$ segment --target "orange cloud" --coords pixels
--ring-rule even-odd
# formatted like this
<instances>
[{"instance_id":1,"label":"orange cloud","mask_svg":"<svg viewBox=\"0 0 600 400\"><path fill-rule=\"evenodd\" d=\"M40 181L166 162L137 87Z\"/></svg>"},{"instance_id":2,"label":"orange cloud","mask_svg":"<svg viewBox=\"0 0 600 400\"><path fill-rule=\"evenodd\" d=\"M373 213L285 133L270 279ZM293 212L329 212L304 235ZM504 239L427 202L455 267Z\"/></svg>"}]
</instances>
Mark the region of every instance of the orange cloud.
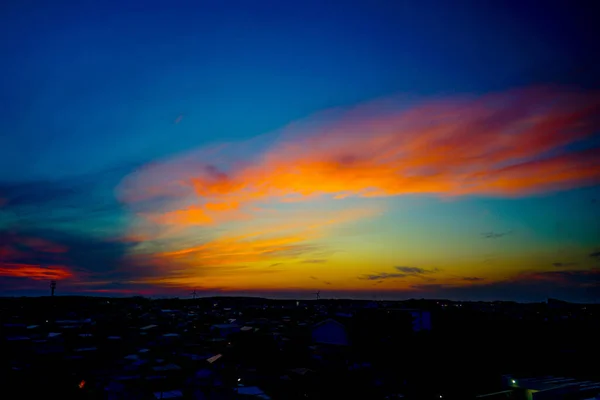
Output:
<instances>
[{"instance_id":1,"label":"orange cloud","mask_svg":"<svg viewBox=\"0 0 600 400\"><path fill-rule=\"evenodd\" d=\"M0 276L9 277L27 278L37 280L56 280L65 279L73 276L71 272L64 266L51 266L45 267L38 265L18 263L0 263Z\"/></svg>"},{"instance_id":2,"label":"orange cloud","mask_svg":"<svg viewBox=\"0 0 600 400\"><path fill-rule=\"evenodd\" d=\"M247 238L241 237L226 237L207 242L198 246L176 251L161 253L157 256L166 258L170 261L177 259L181 262L185 262L192 265L195 264L199 266L207 265L211 266L226 265L241 265L255 262L271 258L280 254L284 254L288 256L292 253L300 252L308 248L301 245L312 237L307 234L270 237Z\"/></svg>"},{"instance_id":3,"label":"orange cloud","mask_svg":"<svg viewBox=\"0 0 600 400\"><path fill-rule=\"evenodd\" d=\"M185 162L174 161L155 165L126 180L125 193L137 193L138 198L149 199L175 193L173 200L151 217L155 222L179 225L210 225L251 217L253 205L304 201L324 196L336 199L348 197L380 197L413 194L430 194L446 196L475 195L515 196L600 182L600 155L598 149L560 154L561 148L592 135L599 125L600 99L598 93L587 94L546 88L533 88L468 99L461 98L426 102L409 109L394 107L394 102L382 103L381 109L371 105L356 108L325 122L309 120L292 126L283 132L281 141L250 162L228 159L227 147L221 148L220 157L215 157L217 149L182 158ZM164 188L157 187L156 182L164 182ZM132 197L122 196L131 203Z\"/></svg>"},{"instance_id":4,"label":"orange cloud","mask_svg":"<svg viewBox=\"0 0 600 400\"><path fill-rule=\"evenodd\" d=\"M264 265L271 264L276 260L294 258L321 251L323 246L316 243L316 240L325 236L329 228L341 224L373 215L380 210L373 208L338 212L326 218L321 218L318 222L311 221L311 217L304 218L300 217L297 221L268 226L263 229L256 229L240 234L226 233L197 245L184 247L177 250L159 252L143 257L142 263L152 263L165 269L177 270L180 275L192 276L209 272L217 274L229 271L233 267L238 270L260 262ZM214 266L219 268L211 270Z\"/></svg>"}]
</instances>

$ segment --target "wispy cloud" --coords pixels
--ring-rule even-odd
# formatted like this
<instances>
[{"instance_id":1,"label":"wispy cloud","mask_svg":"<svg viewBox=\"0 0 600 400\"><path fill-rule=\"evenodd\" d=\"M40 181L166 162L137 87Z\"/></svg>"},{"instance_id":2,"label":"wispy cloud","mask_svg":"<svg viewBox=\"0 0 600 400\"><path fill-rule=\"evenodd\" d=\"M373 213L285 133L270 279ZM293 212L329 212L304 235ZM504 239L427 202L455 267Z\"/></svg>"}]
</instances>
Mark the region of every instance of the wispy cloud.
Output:
<instances>
[{"instance_id":1,"label":"wispy cloud","mask_svg":"<svg viewBox=\"0 0 600 400\"><path fill-rule=\"evenodd\" d=\"M58 280L72 277L73 275L65 266L45 266L28 264L8 263L0 262L0 276L5 277L24 278L36 280Z\"/></svg>"},{"instance_id":2,"label":"wispy cloud","mask_svg":"<svg viewBox=\"0 0 600 400\"><path fill-rule=\"evenodd\" d=\"M309 276L310 279L314 280L326 285L332 285L332 283L331 281L323 280L317 277L313 276Z\"/></svg>"},{"instance_id":3,"label":"wispy cloud","mask_svg":"<svg viewBox=\"0 0 600 400\"><path fill-rule=\"evenodd\" d=\"M483 238L488 239L496 239L509 235L510 235L514 232L511 230L510 231L502 232L495 232L491 231L489 232L485 232L481 234Z\"/></svg>"},{"instance_id":4,"label":"wispy cloud","mask_svg":"<svg viewBox=\"0 0 600 400\"><path fill-rule=\"evenodd\" d=\"M408 275L418 275L429 274L439 272L439 269L435 268L430 270L417 267L401 266L396 266L395 269L399 271Z\"/></svg>"},{"instance_id":5,"label":"wispy cloud","mask_svg":"<svg viewBox=\"0 0 600 400\"><path fill-rule=\"evenodd\" d=\"M384 273L372 274L368 274L359 276L358 279L364 280L381 281L391 279L405 278L409 276L408 274L398 273L388 273L382 272Z\"/></svg>"},{"instance_id":6,"label":"wispy cloud","mask_svg":"<svg viewBox=\"0 0 600 400\"><path fill-rule=\"evenodd\" d=\"M328 253L326 246L315 242L327 234L328 229L338 224L350 221L357 216L363 217L368 214L353 208L350 212L342 211L328 213L327 218L305 218L279 225L269 225L262 229L250 224L246 229L240 229L235 232L224 231L220 234L198 239L196 244L185 241L174 240L168 247L180 246L166 251L152 251L139 253L133 257L133 261L140 265L150 265L154 268L163 271L163 277L159 279L151 277L142 282L168 283L184 285L190 282L195 282L201 277L219 278L231 276L233 272L238 276L260 275L283 271L272 267L284 264L276 260L294 260L298 263L321 264L327 259L313 258Z\"/></svg>"},{"instance_id":7,"label":"wispy cloud","mask_svg":"<svg viewBox=\"0 0 600 400\"><path fill-rule=\"evenodd\" d=\"M471 282L475 282L484 281L485 279L486 278L478 277L463 277L462 280Z\"/></svg>"},{"instance_id":8,"label":"wispy cloud","mask_svg":"<svg viewBox=\"0 0 600 400\"><path fill-rule=\"evenodd\" d=\"M489 254L485 256L482 262L488 264L493 264L495 262L496 256L497 255Z\"/></svg>"},{"instance_id":9,"label":"wispy cloud","mask_svg":"<svg viewBox=\"0 0 600 400\"><path fill-rule=\"evenodd\" d=\"M414 277L418 277L423 278L423 275L433 274L439 272L440 270L436 268L432 269L425 269L417 267L401 266L397 266L393 268L398 272L391 272L393 273L383 272L375 274L368 274L359 276L358 279L365 280L379 281L386 280L403 278ZM432 278L424 278L429 280Z\"/></svg>"},{"instance_id":10,"label":"wispy cloud","mask_svg":"<svg viewBox=\"0 0 600 400\"><path fill-rule=\"evenodd\" d=\"M350 213L344 211L331 214L326 218L311 222L310 220L299 221L288 224L275 224L264 229L250 229L245 233L235 235L227 233L221 236L193 247L187 247L180 250L163 253L162 255L172 258L179 257L194 256L197 262L198 257L219 259L224 263L230 263L229 257L243 262L274 258L278 256L291 257L297 257L317 251L323 252L323 247L309 242L323 236L330 227L355 219L359 219L373 212L369 210L350 210ZM312 261L317 259L308 259Z\"/></svg>"},{"instance_id":11,"label":"wispy cloud","mask_svg":"<svg viewBox=\"0 0 600 400\"><path fill-rule=\"evenodd\" d=\"M575 266L579 264L575 262L555 262L551 265L557 268L561 268Z\"/></svg>"}]
</instances>

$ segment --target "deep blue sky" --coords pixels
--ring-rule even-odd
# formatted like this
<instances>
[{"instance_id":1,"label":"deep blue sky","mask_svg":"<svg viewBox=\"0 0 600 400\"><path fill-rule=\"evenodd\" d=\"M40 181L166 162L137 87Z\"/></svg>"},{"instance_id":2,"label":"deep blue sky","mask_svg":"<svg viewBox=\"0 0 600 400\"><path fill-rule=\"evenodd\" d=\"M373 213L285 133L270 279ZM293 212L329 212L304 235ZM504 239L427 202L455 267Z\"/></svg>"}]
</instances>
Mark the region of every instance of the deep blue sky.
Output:
<instances>
[{"instance_id":1,"label":"deep blue sky","mask_svg":"<svg viewBox=\"0 0 600 400\"><path fill-rule=\"evenodd\" d=\"M60 2L8 1L0 14L0 52L2 56L0 93L2 142L1 179L55 178L68 174L93 171L126 162L138 162L169 154L212 140L254 136L274 129L319 110L397 93L421 94L489 91L538 82L593 84L579 68L593 68L592 26L591 13L546 1L542 8L538 2L407 2L403 1L335 2L322 1L290 2L205 1L193 2ZM173 121L182 113L188 124L173 127Z\"/></svg>"},{"instance_id":2,"label":"deep blue sky","mask_svg":"<svg viewBox=\"0 0 600 400\"><path fill-rule=\"evenodd\" d=\"M6 0L0 6L0 207L0 232L25 232L76 247L78 256L95 247L114 265L129 249L121 243L112 248L103 241L123 236L131 223L130 214L115 198L115 191L122 178L141 165L213 143L248 139L277 130L289 123L333 107L347 107L394 95L430 98L460 94L477 95L539 84L565 84L585 92L598 88L599 59L596 40L600 35L592 9L583 2L529 1L236 1L218 0L179 2L153 1L42 1ZM592 247L599 235L592 226L597 214L592 187L578 213L580 242ZM538 206L527 203L528 214L523 221L535 219L536 209L557 209L557 204L580 204L571 196ZM95 264L85 270L93 271L94 280L136 275L132 272L102 276L102 267ZM516 220L521 209L504 203L511 220Z\"/></svg>"}]
</instances>

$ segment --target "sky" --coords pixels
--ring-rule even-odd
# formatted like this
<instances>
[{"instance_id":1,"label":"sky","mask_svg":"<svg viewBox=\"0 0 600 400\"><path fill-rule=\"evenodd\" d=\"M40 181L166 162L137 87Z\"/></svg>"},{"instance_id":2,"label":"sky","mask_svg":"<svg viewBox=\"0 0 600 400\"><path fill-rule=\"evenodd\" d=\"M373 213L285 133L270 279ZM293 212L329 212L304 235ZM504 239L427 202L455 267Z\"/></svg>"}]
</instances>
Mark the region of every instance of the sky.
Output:
<instances>
[{"instance_id":1,"label":"sky","mask_svg":"<svg viewBox=\"0 0 600 400\"><path fill-rule=\"evenodd\" d=\"M50 280L57 280L57 294L144 296L245 295L279 298L312 298L318 290L323 298L391 299L423 298L540 301L550 297L579 302L598 302L600 295L600 58L596 48L599 28L583 2L485 1L193 1L39 1L7 0L0 8L0 296L48 295Z\"/></svg>"}]
</instances>

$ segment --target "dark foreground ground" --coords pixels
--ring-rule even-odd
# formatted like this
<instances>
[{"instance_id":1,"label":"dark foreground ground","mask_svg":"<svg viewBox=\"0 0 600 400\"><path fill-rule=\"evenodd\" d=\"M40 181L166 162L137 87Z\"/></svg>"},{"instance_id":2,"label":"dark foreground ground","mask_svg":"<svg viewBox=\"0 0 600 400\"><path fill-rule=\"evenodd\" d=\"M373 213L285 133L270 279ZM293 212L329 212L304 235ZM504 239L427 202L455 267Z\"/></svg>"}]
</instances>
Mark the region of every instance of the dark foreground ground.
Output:
<instances>
[{"instance_id":1,"label":"dark foreground ground","mask_svg":"<svg viewBox=\"0 0 600 400\"><path fill-rule=\"evenodd\" d=\"M306 301L279 301L250 298L207 298L192 300L165 300L65 297L0 299L0 360L1 398L128 399L182 398L187 399L353 399L470 399L480 395L505 390L503 374L521 377L558 376L587 381L600 380L598 337L600 330L598 305L576 305L557 302L524 305L515 303L457 303L439 300L414 300L402 302L375 302L332 300ZM524 393L503 393L502 398L519 398Z\"/></svg>"}]
</instances>

